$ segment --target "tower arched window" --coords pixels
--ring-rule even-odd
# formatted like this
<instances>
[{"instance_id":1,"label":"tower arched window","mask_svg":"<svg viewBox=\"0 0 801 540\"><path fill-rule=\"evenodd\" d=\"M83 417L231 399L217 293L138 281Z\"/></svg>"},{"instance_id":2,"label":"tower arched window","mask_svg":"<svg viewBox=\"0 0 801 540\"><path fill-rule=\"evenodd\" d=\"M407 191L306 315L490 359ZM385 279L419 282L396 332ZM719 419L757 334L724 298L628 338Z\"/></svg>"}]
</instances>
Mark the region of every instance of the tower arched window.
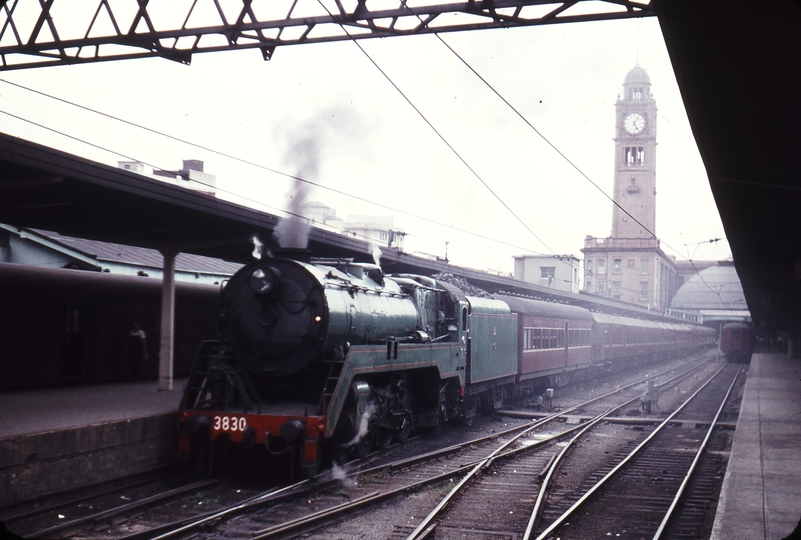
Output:
<instances>
[{"instance_id":1,"label":"tower arched window","mask_svg":"<svg viewBox=\"0 0 801 540\"><path fill-rule=\"evenodd\" d=\"M645 162L644 147L624 147L624 152L623 159L624 163L628 166L642 166Z\"/></svg>"}]
</instances>

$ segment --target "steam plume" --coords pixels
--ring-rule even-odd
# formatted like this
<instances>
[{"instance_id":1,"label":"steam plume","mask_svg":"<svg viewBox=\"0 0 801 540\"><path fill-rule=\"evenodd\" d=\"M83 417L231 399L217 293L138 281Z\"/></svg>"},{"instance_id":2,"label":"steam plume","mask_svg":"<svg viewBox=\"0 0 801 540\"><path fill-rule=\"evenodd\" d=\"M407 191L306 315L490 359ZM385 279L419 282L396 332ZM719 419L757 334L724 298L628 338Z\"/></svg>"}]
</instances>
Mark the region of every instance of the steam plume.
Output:
<instances>
[{"instance_id":1,"label":"steam plume","mask_svg":"<svg viewBox=\"0 0 801 540\"><path fill-rule=\"evenodd\" d=\"M254 245L254 249L251 255L256 259L261 259L262 255L264 251L264 245L258 235L254 234L252 237L252 241Z\"/></svg>"},{"instance_id":2,"label":"steam plume","mask_svg":"<svg viewBox=\"0 0 801 540\"><path fill-rule=\"evenodd\" d=\"M380 261L382 253L381 248L377 245L372 245L371 247L371 251L374 262L376 265L380 266Z\"/></svg>"},{"instance_id":3,"label":"steam plume","mask_svg":"<svg viewBox=\"0 0 801 540\"><path fill-rule=\"evenodd\" d=\"M304 137L291 145L287 158L291 165L296 166L297 172L287 206L288 217L282 219L276 227L275 233L280 246L284 248L294 248L305 249L308 245L309 222L302 214L302 207L307 201L310 185L302 180L316 177L319 169L320 151L320 144L314 137Z\"/></svg>"},{"instance_id":4,"label":"steam plume","mask_svg":"<svg viewBox=\"0 0 801 540\"><path fill-rule=\"evenodd\" d=\"M306 201L308 190L308 184L296 179L293 186L293 191L289 198L287 211L290 214L280 220L274 231L280 247L306 249L308 244L308 235L310 227L309 221L302 216L302 206Z\"/></svg>"}]
</instances>

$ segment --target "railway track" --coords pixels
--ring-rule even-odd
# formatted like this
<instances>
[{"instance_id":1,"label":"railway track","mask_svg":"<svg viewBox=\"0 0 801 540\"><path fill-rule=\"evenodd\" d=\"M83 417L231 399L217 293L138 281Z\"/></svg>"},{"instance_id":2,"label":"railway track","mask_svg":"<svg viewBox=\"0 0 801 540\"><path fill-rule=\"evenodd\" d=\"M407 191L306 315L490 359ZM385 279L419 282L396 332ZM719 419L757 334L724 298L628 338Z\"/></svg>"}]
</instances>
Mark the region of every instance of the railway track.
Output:
<instances>
[{"instance_id":1,"label":"railway track","mask_svg":"<svg viewBox=\"0 0 801 540\"><path fill-rule=\"evenodd\" d=\"M456 444L399 460L389 458L397 449L373 455L321 476L315 481L306 481L261 493L252 489L234 490L231 486L189 485L185 494L166 493L109 510L84 515L79 522L72 520L59 522L57 527L40 527L32 534L36 537L58 538L74 535L97 538L202 538L221 534L245 538L282 538L314 533L357 513L366 513L393 507L400 500L409 507L408 523L388 522L384 531L372 531L370 537L406 537L432 508L430 493L450 491L469 470L478 467L484 475L496 476L496 490L517 480L529 479L540 474L550 454L540 454L525 464L515 455L526 448L544 447L580 428L580 418L593 410L606 408L608 400L615 399L637 402L646 380L666 377L670 370L641 379L585 402L576 402L570 407L540 419ZM697 361L657 386L664 389L670 384L691 378L702 365ZM513 460L508 479L493 467L501 460ZM497 455L487 465L487 456L493 452ZM424 436L419 447L426 447Z\"/></svg>"},{"instance_id":2,"label":"railway track","mask_svg":"<svg viewBox=\"0 0 801 540\"><path fill-rule=\"evenodd\" d=\"M709 475L721 475L720 467L708 460L705 467L699 467L722 412L740 375L740 366L726 364L666 419L647 434L643 440L597 481L558 501L545 515L548 525L536 535L537 540L544 540L555 535L563 539L621 535L633 531L639 536L656 539L666 537L671 530L674 535L687 528L688 521L697 521L698 513L693 511L704 498L711 496ZM677 420L686 419L689 413L710 425L705 429L668 428ZM694 495L694 500L684 497L691 484L699 490ZM712 384L718 377L727 378L731 381L726 385ZM530 527L523 539L533 538ZM559 514L549 521L548 514ZM531 525L538 516L536 508ZM683 498L688 502L681 506Z\"/></svg>"},{"instance_id":3,"label":"railway track","mask_svg":"<svg viewBox=\"0 0 801 540\"><path fill-rule=\"evenodd\" d=\"M348 471L335 471L336 478L325 479L289 486L278 493L266 493L256 501L203 518L195 523L176 524L173 530L144 533L136 538L182 538L194 535L199 538L222 535L254 538L285 538L312 534L323 530L321 538L327 535L326 527L360 513L381 513L382 509L392 509L401 501L408 524L377 518L371 521L369 537L378 538L402 535L432 509L430 492L454 490L470 470L484 471L498 460L507 460L527 450L550 445L583 427L565 420L566 416L578 414L596 403L600 404L616 395L626 395L620 401L626 404L637 402L648 377L546 417L514 428L425 454L368 468L364 463L352 465ZM540 472L549 457L541 453L538 457L511 473L520 477ZM698 367L697 362L693 369L683 371L659 386L663 388L691 377ZM269 505L268 511L258 509ZM374 457L367 461L380 461Z\"/></svg>"}]
</instances>

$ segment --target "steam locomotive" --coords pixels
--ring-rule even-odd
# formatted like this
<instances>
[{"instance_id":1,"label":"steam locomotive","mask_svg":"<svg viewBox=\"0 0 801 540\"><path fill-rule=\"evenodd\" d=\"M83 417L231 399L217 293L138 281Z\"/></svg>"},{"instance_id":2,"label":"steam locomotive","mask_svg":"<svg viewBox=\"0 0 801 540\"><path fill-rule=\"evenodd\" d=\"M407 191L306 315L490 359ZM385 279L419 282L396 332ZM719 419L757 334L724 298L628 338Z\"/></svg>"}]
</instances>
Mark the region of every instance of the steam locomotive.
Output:
<instances>
[{"instance_id":1,"label":"steam locomotive","mask_svg":"<svg viewBox=\"0 0 801 540\"><path fill-rule=\"evenodd\" d=\"M582 308L505 295L483 298L466 295L454 285L419 275L385 275L378 265L343 259L316 259L305 257L260 259L241 268L222 290L216 315L219 339L202 343L186 384L179 413L181 450L202 456L215 455L217 447L241 450L262 446L271 454L289 456L292 468L311 478L325 459L341 459L352 454L364 456L372 449L407 439L413 431L431 427L498 407L514 398L530 395L543 380L555 385L567 373L610 362L687 349L714 342L714 330L696 326L660 323L595 313Z\"/></svg>"}]
</instances>

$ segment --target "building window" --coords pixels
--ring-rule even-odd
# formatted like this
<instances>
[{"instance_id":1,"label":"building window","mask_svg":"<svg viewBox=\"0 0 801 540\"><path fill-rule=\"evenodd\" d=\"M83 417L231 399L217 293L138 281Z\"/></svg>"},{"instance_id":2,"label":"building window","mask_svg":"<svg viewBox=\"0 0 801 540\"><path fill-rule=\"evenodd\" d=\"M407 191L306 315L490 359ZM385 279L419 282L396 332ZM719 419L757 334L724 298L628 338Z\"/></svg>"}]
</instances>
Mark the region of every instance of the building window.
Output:
<instances>
[{"instance_id":1,"label":"building window","mask_svg":"<svg viewBox=\"0 0 801 540\"><path fill-rule=\"evenodd\" d=\"M624 147L624 153L623 160L626 165L630 167L637 166L641 166L645 163L644 152L644 147Z\"/></svg>"},{"instance_id":2,"label":"building window","mask_svg":"<svg viewBox=\"0 0 801 540\"><path fill-rule=\"evenodd\" d=\"M620 300L621 296L621 282L619 281L613 281L612 284L612 295L614 299L619 300Z\"/></svg>"},{"instance_id":3,"label":"building window","mask_svg":"<svg viewBox=\"0 0 801 540\"><path fill-rule=\"evenodd\" d=\"M587 259L585 262L585 271L590 274L592 274L593 270L593 266L592 259Z\"/></svg>"},{"instance_id":4,"label":"building window","mask_svg":"<svg viewBox=\"0 0 801 540\"><path fill-rule=\"evenodd\" d=\"M614 259L613 262L613 274L621 274L622 270L622 259Z\"/></svg>"},{"instance_id":5,"label":"building window","mask_svg":"<svg viewBox=\"0 0 801 540\"><path fill-rule=\"evenodd\" d=\"M592 287L592 282L590 281L586 281L585 288L586 291L590 291L591 293Z\"/></svg>"},{"instance_id":6,"label":"building window","mask_svg":"<svg viewBox=\"0 0 801 540\"><path fill-rule=\"evenodd\" d=\"M605 282L601 280L600 279L597 283L596 294L603 296L605 295Z\"/></svg>"},{"instance_id":7,"label":"building window","mask_svg":"<svg viewBox=\"0 0 801 540\"><path fill-rule=\"evenodd\" d=\"M647 282L640 282L640 299L641 301L646 300L648 300L649 294L648 296L649 282L645 281Z\"/></svg>"},{"instance_id":8,"label":"building window","mask_svg":"<svg viewBox=\"0 0 801 540\"><path fill-rule=\"evenodd\" d=\"M648 275L650 272L650 263L649 259L641 259L641 274L644 275Z\"/></svg>"},{"instance_id":9,"label":"building window","mask_svg":"<svg viewBox=\"0 0 801 540\"><path fill-rule=\"evenodd\" d=\"M389 232L383 231L379 233L379 237L381 241L388 241L388 233Z\"/></svg>"},{"instance_id":10,"label":"building window","mask_svg":"<svg viewBox=\"0 0 801 540\"><path fill-rule=\"evenodd\" d=\"M555 277L555 267L541 267L541 279L554 279Z\"/></svg>"},{"instance_id":11,"label":"building window","mask_svg":"<svg viewBox=\"0 0 801 540\"><path fill-rule=\"evenodd\" d=\"M598 259L597 262L597 273L600 274L606 274L605 261L605 259Z\"/></svg>"}]
</instances>

